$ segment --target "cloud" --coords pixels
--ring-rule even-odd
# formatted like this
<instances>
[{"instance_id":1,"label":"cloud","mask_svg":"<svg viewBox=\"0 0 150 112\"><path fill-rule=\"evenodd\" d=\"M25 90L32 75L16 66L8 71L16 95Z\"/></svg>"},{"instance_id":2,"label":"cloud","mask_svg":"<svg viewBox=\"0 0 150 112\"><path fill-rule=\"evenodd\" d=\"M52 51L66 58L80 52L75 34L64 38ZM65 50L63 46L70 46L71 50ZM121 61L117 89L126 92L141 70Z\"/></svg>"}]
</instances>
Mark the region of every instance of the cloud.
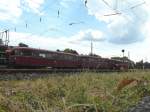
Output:
<instances>
[{"instance_id":1,"label":"cloud","mask_svg":"<svg viewBox=\"0 0 150 112\"><path fill-rule=\"evenodd\" d=\"M9 45L17 46L20 42L22 42L30 46L30 47L37 48L45 49L50 50L54 50L58 49L62 50L66 48L70 48L76 50L80 53L87 54L89 54L90 50L90 46L89 44L91 40L91 38L96 42L104 41L103 36L103 34L98 30L88 29L90 30L80 31L76 34L72 36L68 37L59 37L53 38L55 37L44 36L34 35L29 33L17 32L10 32L10 41Z\"/></svg>"},{"instance_id":2,"label":"cloud","mask_svg":"<svg viewBox=\"0 0 150 112\"><path fill-rule=\"evenodd\" d=\"M124 17L120 16L118 18L109 24L108 25L107 27L109 31L109 34L111 34L111 37L108 37L108 41L113 42L111 43L122 44L128 44L144 40L146 38L144 34L141 31L142 26L143 28L143 22L135 20L136 21L126 20Z\"/></svg>"},{"instance_id":3,"label":"cloud","mask_svg":"<svg viewBox=\"0 0 150 112\"><path fill-rule=\"evenodd\" d=\"M15 32L10 32L10 41L9 45L13 45L13 46L17 45L21 42L22 42L30 46L30 47L43 49L50 50L54 51L54 50L58 49L62 50L66 48L70 48L75 50L79 52L81 54L89 54L90 52L90 41L87 40L84 35L91 31L91 34L96 35L99 33L102 37L98 36L97 38L101 38L104 36L98 30L88 29L90 30L81 31L74 35L69 37L62 37L56 38L47 36L43 36L35 35L29 33ZM130 51L131 60L132 59L138 61L144 58L146 56L149 62L150 61L150 57L149 59L148 57L150 54L150 50L148 50L147 48L149 47L150 43L150 38L145 38L147 39L143 41L145 42L140 43L136 43L128 45L120 45L120 46L108 43L107 42L103 40L100 45L100 39L97 41L93 42L93 52L103 57L122 56L122 54L121 49L125 49L125 55L127 56L128 51ZM76 41L76 43L71 43L71 41L74 42ZM79 41L79 39L81 40L83 41ZM142 49L146 49L146 51ZM149 25L148 23L147 25ZM138 51L137 49L138 47ZM94 33L95 32L97 33Z\"/></svg>"},{"instance_id":4,"label":"cloud","mask_svg":"<svg viewBox=\"0 0 150 112\"><path fill-rule=\"evenodd\" d=\"M100 42L105 40L105 36L104 35L101 31L92 29L88 29L88 30L79 31L79 32L70 38L70 42L75 43L77 43L87 41L91 41L91 40L96 42Z\"/></svg>"},{"instance_id":5,"label":"cloud","mask_svg":"<svg viewBox=\"0 0 150 112\"><path fill-rule=\"evenodd\" d=\"M142 41L148 36L141 30L145 29L145 28L144 24L149 23L150 19L149 18L150 13L149 11L150 9L148 3L143 2L143 0L127 0L123 1L119 0L117 4L116 3L116 0L111 0L113 2L109 2L111 1L109 0L93 0L88 2L88 14L96 17L96 19L100 22L105 22L106 26L106 32L102 32L106 34L107 34L107 40L112 43L117 44L129 44L141 41ZM121 14L111 15L112 14L116 14L114 13L119 13ZM116 4L116 8L114 11L115 5ZM109 15L110 13L110 16L106 16L104 15Z\"/></svg>"},{"instance_id":6,"label":"cloud","mask_svg":"<svg viewBox=\"0 0 150 112\"><path fill-rule=\"evenodd\" d=\"M60 5L64 7L65 8L69 8L69 6L75 2L77 1L75 0L61 0Z\"/></svg>"},{"instance_id":7,"label":"cloud","mask_svg":"<svg viewBox=\"0 0 150 112\"><path fill-rule=\"evenodd\" d=\"M27 11L34 12L32 13L42 14L40 10L41 6L44 2L44 0L0 0L0 20L3 21L9 20L10 21L16 21L16 19L17 19L22 15L24 10Z\"/></svg>"},{"instance_id":8,"label":"cloud","mask_svg":"<svg viewBox=\"0 0 150 112\"><path fill-rule=\"evenodd\" d=\"M41 15L42 13L40 9L45 0L24 0L23 2L22 0L22 4L26 7L24 7L25 10L33 12Z\"/></svg>"},{"instance_id":9,"label":"cloud","mask_svg":"<svg viewBox=\"0 0 150 112\"><path fill-rule=\"evenodd\" d=\"M21 42L22 42L29 45L29 46L37 48L50 49L57 46L58 44L58 42L61 46L65 46L65 42L66 42L65 38L61 37L57 39L49 37L35 35L30 33L16 32L10 32L10 38L11 36L10 41L10 45L17 45ZM57 45L55 44L53 43L57 43ZM62 42L63 40L63 44Z\"/></svg>"},{"instance_id":10,"label":"cloud","mask_svg":"<svg viewBox=\"0 0 150 112\"><path fill-rule=\"evenodd\" d=\"M22 12L21 8L20 10L21 5L20 4L20 0L0 0L0 20L14 20L12 19L17 18L21 16Z\"/></svg>"}]
</instances>

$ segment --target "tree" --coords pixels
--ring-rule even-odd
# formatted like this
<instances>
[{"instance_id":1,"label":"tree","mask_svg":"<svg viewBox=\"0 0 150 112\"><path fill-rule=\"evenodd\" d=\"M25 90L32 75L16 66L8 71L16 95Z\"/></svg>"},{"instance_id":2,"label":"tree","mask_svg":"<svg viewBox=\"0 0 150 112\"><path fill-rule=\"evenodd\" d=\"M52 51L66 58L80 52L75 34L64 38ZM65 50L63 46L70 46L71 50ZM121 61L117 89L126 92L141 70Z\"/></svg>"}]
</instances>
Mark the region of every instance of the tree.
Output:
<instances>
[{"instance_id":1,"label":"tree","mask_svg":"<svg viewBox=\"0 0 150 112\"><path fill-rule=\"evenodd\" d=\"M27 47L29 46L23 43L19 43L18 46L21 47Z\"/></svg>"},{"instance_id":2,"label":"tree","mask_svg":"<svg viewBox=\"0 0 150 112\"><path fill-rule=\"evenodd\" d=\"M58 49L55 51L60 52L62 52Z\"/></svg>"},{"instance_id":3,"label":"tree","mask_svg":"<svg viewBox=\"0 0 150 112\"><path fill-rule=\"evenodd\" d=\"M76 50L72 50L72 49L67 48L62 52L68 53L77 54L78 56L78 52Z\"/></svg>"},{"instance_id":4,"label":"tree","mask_svg":"<svg viewBox=\"0 0 150 112\"><path fill-rule=\"evenodd\" d=\"M102 57L96 54L91 54L90 52L89 56L100 57Z\"/></svg>"}]
</instances>

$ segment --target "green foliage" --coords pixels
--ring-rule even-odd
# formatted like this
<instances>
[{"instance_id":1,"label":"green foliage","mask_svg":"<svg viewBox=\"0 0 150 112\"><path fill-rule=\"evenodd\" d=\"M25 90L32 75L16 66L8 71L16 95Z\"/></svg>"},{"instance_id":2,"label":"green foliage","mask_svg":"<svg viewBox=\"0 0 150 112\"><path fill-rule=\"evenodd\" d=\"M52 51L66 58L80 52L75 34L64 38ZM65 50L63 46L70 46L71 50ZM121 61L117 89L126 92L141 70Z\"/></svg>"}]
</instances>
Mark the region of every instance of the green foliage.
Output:
<instances>
[{"instance_id":1,"label":"green foliage","mask_svg":"<svg viewBox=\"0 0 150 112\"><path fill-rule=\"evenodd\" d=\"M29 46L23 43L19 43L18 46L21 47L27 47Z\"/></svg>"},{"instance_id":2,"label":"green foliage","mask_svg":"<svg viewBox=\"0 0 150 112\"><path fill-rule=\"evenodd\" d=\"M127 111L129 107L133 106L143 97L149 95L150 91L150 85L148 80L150 80L149 71L145 72L146 71L137 71L139 72L113 73L93 73L87 72L81 73L67 74L62 76L60 73L59 75L55 74L41 79L30 80L8 81L0 81L0 112L33 112L37 111L42 112L57 112L55 111L64 112L86 112L84 111L91 112L118 112ZM117 84L121 80L126 77L131 78L136 78L139 80L137 84L132 84L124 88L120 91L116 91Z\"/></svg>"},{"instance_id":3,"label":"green foliage","mask_svg":"<svg viewBox=\"0 0 150 112\"><path fill-rule=\"evenodd\" d=\"M68 53L77 54L79 53L75 50L71 50L73 49L66 48L63 52Z\"/></svg>"}]
</instances>

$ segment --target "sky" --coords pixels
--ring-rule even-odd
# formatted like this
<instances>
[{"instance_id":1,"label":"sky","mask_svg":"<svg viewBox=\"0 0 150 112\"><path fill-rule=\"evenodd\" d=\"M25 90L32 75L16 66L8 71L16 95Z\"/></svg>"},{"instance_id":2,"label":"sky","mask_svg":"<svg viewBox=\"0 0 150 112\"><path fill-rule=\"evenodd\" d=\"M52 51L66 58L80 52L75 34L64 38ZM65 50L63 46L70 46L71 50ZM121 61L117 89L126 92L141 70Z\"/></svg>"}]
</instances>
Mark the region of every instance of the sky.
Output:
<instances>
[{"instance_id":1,"label":"sky","mask_svg":"<svg viewBox=\"0 0 150 112\"><path fill-rule=\"evenodd\" d=\"M63 50L66 48L70 48L75 50L81 54L89 54L91 49L91 40L93 43L93 53L101 56L110 58L116 56L122 56L121 50L124 49L125 51L125 56L129 56L130 60L138 61L142 60L150 62L150 34L149 30L150 22L150 0L0 0L0 31L9 30L9 34L10 40L9 45L16 46L21 42L26 44L33 48L37 48L50 50L54 51L58 49Z\"/></svg>"}]
</instances>

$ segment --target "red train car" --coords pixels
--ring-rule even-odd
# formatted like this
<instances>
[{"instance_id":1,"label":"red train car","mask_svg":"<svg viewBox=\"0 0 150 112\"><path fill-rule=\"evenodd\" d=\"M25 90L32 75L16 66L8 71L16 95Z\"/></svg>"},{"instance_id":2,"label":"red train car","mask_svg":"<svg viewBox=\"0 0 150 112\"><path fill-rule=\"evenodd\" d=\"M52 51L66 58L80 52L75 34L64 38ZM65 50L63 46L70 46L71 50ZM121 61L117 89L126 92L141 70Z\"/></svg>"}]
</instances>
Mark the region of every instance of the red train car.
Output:
<instances>
[{"instance_id":1,"label":"red train car","mask_svg":"<svg viewBox=\"0 0 150 112\"><path fill-rule=\"evenodd\" d=\"M128 63L117 60L113 60L111 59L98 57L92 56L80 56L81 66L81 68L95 69L110 70L127 70L128 68Z\"/></svg>"},{"instance_id":2,"label":"red train car","mask_svg":"<svg viewBox=\"0 0 150 112\"><path fill-rule=\"evenodd\" d=\"M12 67L23 68L46 68L44 67L53 68L71 68L78 69L76 68L94 69L113 70L127 70L128 68L128 63L117 60L110 59L106 58L102 58L97 56L95 56L79 55L67 53L61 52L48 51L48 50L35 49L26 47L13 47L6 50L6 51L8 63L8 66Z\"/></svg>"},{"instance_id":3,"label":"red train car","mask_svg":"<svg viewBox=\"0 0 150 112\"><path fill-rule=\"evenodd\" d=\"M67 53L59 52L48 51L46 50L36 49L25 47L15 47L7 51L9 63L10 66L19 67L25 67L36 68L43 67L60 68L78 68L80 66L79 59L77 55Z\"/></svg>"},{"instance_id":4,"label":"red train car","mask_svg":"<svg viewBox=\"0 0 150 112\"><path fill-rule=\"evenodd\" d=\"M104 58L92 56L84 55L82 56L80 56L81 63L81 67L83 68L96 69L108 69L108 64L106 60Z\"/></svg>"},{"instance_id":5,"label":"red train car","mask_svg":"<svg viewBox=\"0 0 150 112\"><path fill-rule=\"evenodd\" d=\"M126 62L122 60L123 61L120 60L110 59L110 63L112 64L109 64L113 67L110 67L116 70L119 70L124 71L128 70L128 62Z\"/></svg>"}]
</instances>

